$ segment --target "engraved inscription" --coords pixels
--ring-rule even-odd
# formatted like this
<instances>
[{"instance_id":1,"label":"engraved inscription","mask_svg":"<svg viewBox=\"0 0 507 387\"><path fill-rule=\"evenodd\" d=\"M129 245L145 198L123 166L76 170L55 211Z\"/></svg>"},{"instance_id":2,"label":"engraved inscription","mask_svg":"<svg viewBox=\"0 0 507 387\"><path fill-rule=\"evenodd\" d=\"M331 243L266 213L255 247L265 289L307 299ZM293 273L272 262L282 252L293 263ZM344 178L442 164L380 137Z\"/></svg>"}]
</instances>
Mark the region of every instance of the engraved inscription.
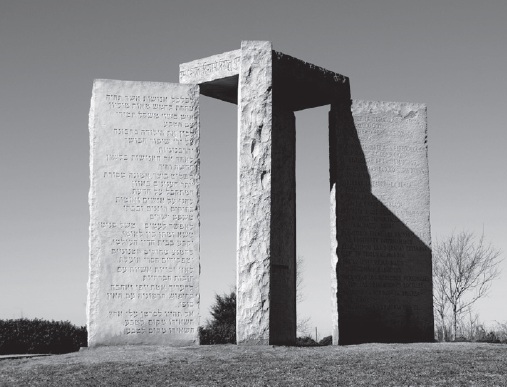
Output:
<instances>
[{"instance_id":1,"label":"engraved inscription","mask_svg":"<svg viewBox=\"0 0 507 387\"><path fill-rule=\"evenodd\" d=\"M333 280L333 290L337 294L334 318L334 334L341 344L355 344L365 342L428 341L433 339L432 278L429 217L429 192L426 131L426 107L421 104L369 101L353 101L351 108L352 117L338 105L332 107L330 117L332 204L333 265L336 265L336 276Z\"/></svg>"},{"instance_id":2,"label":"engraved inscription","mask_svg":"<svg viewBox=\"0 0 507 387\"><path fill-rule=\"evenodd\" d=\"M95 96L97 120L102 125L95 125L93 134L92 205L92 241L98 240L100 255L101 275L98 286L101 303L98 319L116 334L126 336L125 343L152 343L141 337L165 336L168 343L185 344L195 343L197 335L199 290L198 286L199 264L198 195L199 173L197 92L189 86L115 81L108 81Z\"/></svg>"},{"instance_id":3,"label":"engraved inscription","mask_svg":"<svg viewBox=\"0 0 507 387\"><path fill-rule=\"evenodd\" d=\"M415 110L405 114L402 110L390 109L383 110L367 109L357 111L353 109L355 127L361 146L361 154L351 147L342 149L346 161L343 165L342 183L348 191L339 218L346 220L347 230L343 231L345 237L339 248L343 256L358 258L342 260L342 281L346 281L348 290L357 297L356 302L349 305L349 309L362 308L360 298L386 296L392 301L389 305L383 305L385 309L401 308L404 299L425 294L431 287L431 272L418 271L419 262L427 258L428 248L423 242L429 239L429 228L419 230L409 227L429 215L427 203L418 201L421 192L425 190L427 171L425 132L425 117L421 117L421 110ZM371 299L365 298L366 304L372 304Z\"/></svg>"},{"instance_id":4,"label":"engraved inscription","mask_svg":"<svg viewBox=\"0 0 507 387\"><path fill-rule=\"evenodd\" d=\"M218 61L206 62L200 63L198 66L190 67L180 71L180 79L183 79L184 77L199 78L210 75L216 73L225 72L223 71L232 72L239 72L240 56L236 56L232 58L224 58Z\"/></svg>"}]
</instances>

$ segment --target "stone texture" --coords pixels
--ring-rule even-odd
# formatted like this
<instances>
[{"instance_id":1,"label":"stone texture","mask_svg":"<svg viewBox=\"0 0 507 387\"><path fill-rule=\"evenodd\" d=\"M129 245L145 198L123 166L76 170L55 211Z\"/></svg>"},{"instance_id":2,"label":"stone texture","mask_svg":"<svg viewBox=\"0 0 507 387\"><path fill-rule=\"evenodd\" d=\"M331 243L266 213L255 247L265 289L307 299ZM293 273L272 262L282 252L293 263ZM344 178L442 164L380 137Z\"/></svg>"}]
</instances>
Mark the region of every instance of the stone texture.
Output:
<instances>
[{"instance_id":1,"label":"stone texture","mask_svg":"<svg viewBox=\"0 0 507 387\"><path fill-rule=\"evenodd\" d=\"M188 84L199 84L201 94L228 102L237 104L238 84L238 79L240 67L241 54L241 50L235 50L224 53L182 64L180 64L180 70L179 79L181 83Z\"/></svg>"},{"instance_id":2,"label":"stone texture","mask_svg":"<svg viewBox=\"0 0 507 387\"><path fill-rule=\"evenodd\" d=\"M180 65L180 83L199 83L202 94L238 104L238 234L237 279L237 344L294 344L296 323L295 310L295 126L294 111L331 104L329 133L330 151L331 249L333 324L333 342L344 344L380 341L390 342L431 340L433 335L431 267L431 247L429 223L429 192L426 135L426 111L424 105L416 104L355 101L351 107L349 78L273 50L270 42L244 41L240 49Z\"/></svg>"},{"instance_id":3,"label":"stone texture","mask_svg":"<svg viewBox=\"0 0 507 387\"><path fill-rule=\"evenodd\" d=\"M430 341L433 337L432 281L427 146L426 107L420 104L384 102L354 101L350 110L342 104L333 104L330 115L331 205L333 276L334 306L333 327L334 343Z\"/></svg>"},{"instance_id":4,"label":"stone texture","mask_svg":"<svg viewBox=\"0 0 507 387\"><path fill-rule=\"evenodd\" d=\"M239 78L239 92L238 117L239 121L238 146L238 184L237 291L237 344L270 344L269 328L270 296L271 236L271 211L272 199L271 194L272 120L272 51L270 42L247 42L241 44L241 62Z\"/></svg>"},{"instance_id":5,"label":"stone texture","mask_svg":"<svg viewBox=\"0 0 507 387\"><path fill-rule=\"evenodd\" d=\"M269 42L242 42L241 49L201 59L180 65L180 83L199 83L201 94L238 104L239 133L238 138L239 163L238 214L238 264L237 334L238 344L294 344L296 336L296 311L295 268L296 246L295 173L295 122L294 111L327 104L336 100L350 99L348 78L273 50Z\"/></svg>"},{"instance_id":6,"label":"stone texture","mask_svg":"<svg viewBox=\"0 0 507 387\"><path fill-rule=\"evenodd\" d=\"M199 306L199 147L198 87L166 83L95 80L89 119L91 156L90 165L91 184L89 197L90 209L90 250L87 318L89 346L106 345L147 344L189 345L198 343Z\"/></svg>"},{"instance_id":7,"label":"stone texture","mask_svg":"<svg viewBox=\"0 0 507 387\"><path fill-rule=\"evenodd\" d=\"M201 84L233 76L237 76L239 73L241 54L241 50L235 50L223 53L181 64L180 65L180 83L186 83Z\"/></svg>"}]
</instances>

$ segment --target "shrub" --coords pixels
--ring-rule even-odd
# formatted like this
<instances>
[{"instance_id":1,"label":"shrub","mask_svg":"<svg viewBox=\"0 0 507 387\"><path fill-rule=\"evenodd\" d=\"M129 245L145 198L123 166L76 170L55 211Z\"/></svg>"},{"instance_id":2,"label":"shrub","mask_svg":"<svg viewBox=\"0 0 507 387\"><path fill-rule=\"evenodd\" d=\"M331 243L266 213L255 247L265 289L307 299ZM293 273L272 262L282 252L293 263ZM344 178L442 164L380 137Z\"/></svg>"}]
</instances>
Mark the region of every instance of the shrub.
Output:
<instances>
[{"instance_id":1,"label":"shrub","mask_svg":"<svg viewBox=\"0 0 507 387\"><path fill-rule=\"evenodd\" d=\"M483 335L475 340L478 342L496 343L500 343L500 341L495 332L491 331L488 333Z\"/></svg>"},{"instance_id":2,"label":"shrub","mask_svg":"<svg viewBox=\"0 0 507 387\"><path fill-rule=\"evenodd\" d=\"M77 327L67 321L50 321L39 319L30 320L25 318L20 319L0 320L0 354L24 354L45 353L58 354L78 351L80 347L87 346L87 331L85 326Z\"/></svg>"},{"instance_id":3,"label":"shrub","mask_svg":"<svg viewBox=\"0 0 507 387\"><path fill-rule=\"evenodd\" d=\"M199 333L200 343L201 345L236 343L236 295L234 291L228 295L224 294L223 296L216 294L216 303L211 308L212 320L207 322L204 327L199 327Z\"/></svg>"},{"instance_id":4,"label":"shrub","mask_svg":"<svg viewBox=\"0 0 507 387\"><path fill-rule=\"evenodd\" d=\"M495 332L500 342L506 344L507 342L507 322L503 323L497 322L497 328Z\"/></svg>"},{"instance_id":5,"label":"shrub","mask_svg":"<svg viewBox=\"0 0 507 387\"><path fill-rule=\"evenodd\" d=\"M318 344L321 346L325 346L332 345L332 336L327 336L320 340Z\"/></svg>"},{"instance_id":6,"label":"shrub","mask_svg":"<svg viewBox=\"0 0 507 387\"><path fill-rule=\"evenodd\" d=\"M315 346L319 346L319 344L309 336L305 336L307 337L297 337L296 340L296 345L299 346L306 347Z\"/></svg>"},{"instance_id":7,"label":"shrub","mask_svg":"<svg viewBox=\"0 0 507 387\"><path fill-rule=\"evenodd\" d=\"M199 334L200 344L204 345L236 343L236 295L234 291L228 295L224 294L223 296L215 295L216 300L214 305L211 306L211 311L212 319L207 321L204 326L199 327ZM323 346L332 344L332 336L328 336L324 338L318 343L309 336L299 337L296 340L296 346Z\"/></svg>"}]
</instances>

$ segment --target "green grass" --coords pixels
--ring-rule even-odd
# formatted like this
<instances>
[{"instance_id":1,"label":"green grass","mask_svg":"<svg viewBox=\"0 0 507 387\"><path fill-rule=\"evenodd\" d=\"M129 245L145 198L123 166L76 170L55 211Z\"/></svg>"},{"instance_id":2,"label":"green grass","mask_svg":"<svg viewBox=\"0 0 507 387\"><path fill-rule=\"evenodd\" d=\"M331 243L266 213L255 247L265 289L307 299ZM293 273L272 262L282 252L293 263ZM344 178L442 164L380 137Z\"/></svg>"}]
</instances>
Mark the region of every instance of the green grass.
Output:
<instances>
[{"instance_id":1,"label":"green grass","mask_svg":"<svg viewBox=\"0 0 507 387\"><path fill-rule=\"evenodd\" d=\"M69 354L30 359L0 360L0 386L263 386L435 386L507 386L507 345L480 343L437 343L433 344L369 344L340 347L250 347L227 345L175 348L155 346L144 346L102 347Z\"/></svg>"}]
</instances>

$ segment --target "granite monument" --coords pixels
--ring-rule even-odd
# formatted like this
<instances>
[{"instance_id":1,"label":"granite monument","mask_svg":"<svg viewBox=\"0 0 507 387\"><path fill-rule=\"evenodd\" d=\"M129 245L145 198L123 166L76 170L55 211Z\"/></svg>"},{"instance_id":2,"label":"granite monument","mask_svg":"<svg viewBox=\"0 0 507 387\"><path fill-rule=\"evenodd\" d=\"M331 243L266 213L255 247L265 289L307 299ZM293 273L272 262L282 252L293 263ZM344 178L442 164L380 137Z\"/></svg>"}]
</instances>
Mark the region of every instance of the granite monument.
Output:
<instances>
[{"instance_id":1,"label":"granite monument","mask_svg":"<svg viewBox=\"0 0 507 387\"><path fill-rule=\"evenodd\" d=\"M198 94L202 94L238 105L237 342L245 345L296 344L296 296L295 111L329 104L330 215L331 233L331 297L333 312L333 344L426 341L433 340L432 284L426 108L423 104L351 100L349 78L273 50L271 42L243 41L240 49L181 64L178 84L95 80L90 117L91 171L90 208L90 272L88 306L89 344L94 345L153 343L185 345L198 344L199 304L199 145Z\"/></svg>"}]
</instances>

